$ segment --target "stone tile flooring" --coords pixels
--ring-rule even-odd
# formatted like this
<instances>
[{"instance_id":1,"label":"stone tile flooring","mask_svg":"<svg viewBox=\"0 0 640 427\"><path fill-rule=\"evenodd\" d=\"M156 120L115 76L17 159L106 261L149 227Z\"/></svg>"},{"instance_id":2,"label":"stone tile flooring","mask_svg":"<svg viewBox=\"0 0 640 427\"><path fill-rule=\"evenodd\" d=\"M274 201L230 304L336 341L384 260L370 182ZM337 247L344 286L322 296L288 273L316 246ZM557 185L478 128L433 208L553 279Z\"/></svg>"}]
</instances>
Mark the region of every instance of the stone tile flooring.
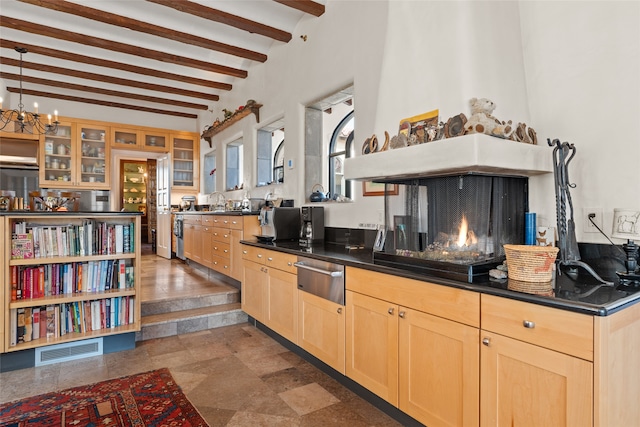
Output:
<instances>
[{"instance_id":1,"label":"stone tile flooring","mask_svg":"<svg viewBox=\"0 0 640 427\"><path fill-rule=\"evenodd\" d=\"M399 426L401 425L310 364L248 323L139 342L134 349L75 361L0 373L0 403L29 396L164 367L168 367L175 379L211 426ZM143 281L143 301L147 298L165 297L175 291L193 292L177 281L200 282L190 267L176 260L165 260L146 253L143 258L144 270L148 280ZM151 290L152 283L156 278L160 290ZM159 280L170 276L171 280Z\"/></svg>"}]
</instances>

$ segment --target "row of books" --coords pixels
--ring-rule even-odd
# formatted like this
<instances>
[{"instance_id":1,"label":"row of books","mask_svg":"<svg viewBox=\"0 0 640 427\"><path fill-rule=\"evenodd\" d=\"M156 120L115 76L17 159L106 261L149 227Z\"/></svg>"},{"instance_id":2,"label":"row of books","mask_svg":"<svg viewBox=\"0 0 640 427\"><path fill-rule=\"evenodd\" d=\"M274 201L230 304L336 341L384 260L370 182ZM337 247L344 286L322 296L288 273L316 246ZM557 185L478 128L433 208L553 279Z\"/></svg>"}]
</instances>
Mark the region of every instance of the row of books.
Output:
<instances>
[{"instance_id":1,"label":"row of books","mask_svg":"<svg viewBox=\"0 0 640 427\"><path fill-rule=\"evenodd\" d=\"M10 314L11 329L10 342L11 346L40 339L57 338L73 333L82 333L118 327L134 323L135 319L134 314L135 300L134 296L124 296L88 301L73 302L47 306L11 309Z\"/></svg>"},{"instance_id":2,"label":"row of books","mask_svg":"<svg viewBox=\"0 0 640 427\"><path fill-rule=\"evenodd\" d=\"M80 224L58 225L54 226L33 224L25 222L17 222L13 224L12 237L12 250L11 255L12 259L22 259L43 258L61 256L80 256L103 255L126 253L133 253L135 249L135 223L123 224L111 224L104 222L97 222L93 220L85 220Z\"/></svg>"},{"instance_id":3,"label":"row of books","mask_svg":"<svg viewBox=\"0 0 640 427\"><path fill-rule=\"evenodd\" d=\"M135 287L134 276L134 268L130 260L122 259L118 260L111 260L20 266L11 266L11 301L46 297L83 292L101 292L110 290L131 288Z\"/></svg>"}]
</instances>

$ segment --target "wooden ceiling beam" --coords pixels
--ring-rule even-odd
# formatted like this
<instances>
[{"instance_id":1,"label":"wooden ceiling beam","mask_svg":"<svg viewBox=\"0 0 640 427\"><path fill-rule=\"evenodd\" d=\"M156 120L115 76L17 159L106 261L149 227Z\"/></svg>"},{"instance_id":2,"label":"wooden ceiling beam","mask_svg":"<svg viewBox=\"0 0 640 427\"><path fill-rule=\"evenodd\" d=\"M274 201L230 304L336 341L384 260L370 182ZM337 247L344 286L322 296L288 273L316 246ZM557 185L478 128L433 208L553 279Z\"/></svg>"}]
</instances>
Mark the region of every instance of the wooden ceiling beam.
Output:
<instances>
[{"instance_id":1,"label":"wooden ceiling beam","mask_svg":"<svg viewBox=\"0 0 640 427\"><path fill-rule=\"evenodd\" d=\"M25 3L97 21L164 38L243 58L264 63L267 59L267 55L257 52L204 38L193 34L186 33L155 25L149 23L110 13L78 4L60 0L19 0Z\"/></svg>"},{"instance_id":2,"label":"wooden ceiling beam","mask_svg":"<svg viewBox=\"0 0 640 427\"><path fill-rule=\"evenodd\" d=\"M72 69L36 63L22 60L22 68L32 69L45 72L64 75L123 86L129 86L154 91L177 94L182 96L216 101L220 98L216 95L182 89L169 86L147 83L100 74L94 73L77 71ZM19 60L4 57L0 57L0 64L18 67L21 65Z\"/></svg>"},{"instance_id":3,"label":"wooden ceiling beam","mask_svg":"<svg viewBox=\"0 0 640 427\"><path fill-rule=\"evenodd\" d=\"M0 16L0 26L34 34L38 34L44 36L109 50L114 51L167 63L171 63L183 66L195 68L240 78L246 78L248 74L245 70L215 64L184 57L168 53L112 41L69 31L53 28L49 26L37 24L7 16Z\"/></svg>"},{"instance_id":4,"label":"wooden ceiling beam","mask_svg":"<svg viewBox=\"0 0 640 427\"><path fill-rule=\"evenodd\" d=\"M196 3L186 0L146 0L150 2L172 8L181 12L186 13L219 23L237 28L248 32L257 34L287 43L292 39L291 33L244 18Z\"/></svg>"},{"instance_id":5,"label":"wooden ceiling beam","mask_svg":"<svg viewBox=\"0 0 640 427\"><path fill-rule=\"evenodd\" d=\"M200 86L229 91L233 88L230 84L200 79L188 76L180 75L143 67L82 55L43 47L0 38L0 47L9 48L21 47L28 49L29 53L34 53L49 57L53 57L61 59L114 69L160 78L178 81L182 83L187 83Z\"/></svg>"},{"instance_id":6,"label":"wooden ceiling beam","mask_svg":"<svg viewBox=\"0 0 640 427\"><path fill-rule=\"evenodd\" d=\"M195 114L187 113L176 111L165 110L127 104L74 96L32 90L22 89L22 93L24 94L46 98L52 98L88 104L92 104L125 109L147 112L157 114L161 114L194 119L199 117ZM8 92L19 93L21 88L7 87Z\"/></svg>"},{"instance_id":7,"label":"wooden ceiling beam","mask_svg":"<svg viewBox=\"0 0 640 427\"><path fill-rule=\"evenodd\" d=\"M187 108L202 110L208 109L208 105L181 101L173 99L163 98L113 90L77 84L70 83L47 79L8 73L0 71L0 78L17 81L21 80L25 82L37 84L45 86L62 88L84 92L98 93L109 96L133 99L149 102L159 103Z\"/></svg>"},{"instance_id":8,"label":"wooden ceiling beam","mask_svg":"<svg viewBox=\"0 0 640 427\"><path fill-rule=\"evenodd\" d=\"M311 0L274 0L276 2L287 6L311 15L318 17L324 14L325 10L325 6L324 5Z\"/></svg>"}]
</instances>

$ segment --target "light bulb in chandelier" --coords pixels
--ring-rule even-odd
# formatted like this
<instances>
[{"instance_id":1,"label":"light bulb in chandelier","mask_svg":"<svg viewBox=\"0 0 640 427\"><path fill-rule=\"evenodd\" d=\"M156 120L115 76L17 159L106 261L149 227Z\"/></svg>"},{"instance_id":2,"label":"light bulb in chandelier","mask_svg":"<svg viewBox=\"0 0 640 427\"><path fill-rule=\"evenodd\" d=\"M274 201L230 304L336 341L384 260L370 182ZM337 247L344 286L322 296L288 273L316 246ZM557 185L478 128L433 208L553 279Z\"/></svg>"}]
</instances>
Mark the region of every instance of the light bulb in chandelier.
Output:
<instances>
[{"instance_id":1,"label":"light bulb in chandelier","mask_svg":"<svg viewBox=\"0 0 640 427\"><path fill-rule=\"evenodd\" d=\"M28 52L27 48L17 47L15 49L20 55L20 78L19 103L17 109L13 109L3 110L2 101L0 97L0 131L8 127L13 126L7 130L15 132L37 134L53 134L57 133L59 121L58 120L57 111L54 112L54 121L51 120L51 115L48 115L46 123L42 121L38 109L38 102L34 103L34 112L27 112L23 104L22 95L23 90L22 87L22 55Z\"/></svg>"}]
</instances>

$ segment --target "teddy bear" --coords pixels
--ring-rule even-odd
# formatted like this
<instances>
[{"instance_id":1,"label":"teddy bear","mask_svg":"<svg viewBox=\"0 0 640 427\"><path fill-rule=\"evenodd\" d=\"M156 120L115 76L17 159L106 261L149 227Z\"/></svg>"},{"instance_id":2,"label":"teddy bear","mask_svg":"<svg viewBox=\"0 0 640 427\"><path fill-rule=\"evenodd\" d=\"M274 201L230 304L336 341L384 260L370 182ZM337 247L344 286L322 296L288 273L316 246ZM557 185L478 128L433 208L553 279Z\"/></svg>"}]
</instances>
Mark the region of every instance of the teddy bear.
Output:
<instances>
[{"instance_id":1,"label":"teddy bear","mask_svg":"<svg viewBox=\"0 0 640 427\"><path fill-rule=\"evenodd\" d=\"M513 130L510 121L506 123L500 121L490 114L496 109L495 103L488 99L484 98L474 98L470 99L471 115L465 125L465 134L482 133L503 138L509 138Z\"/></svg>"}]
</instances>

